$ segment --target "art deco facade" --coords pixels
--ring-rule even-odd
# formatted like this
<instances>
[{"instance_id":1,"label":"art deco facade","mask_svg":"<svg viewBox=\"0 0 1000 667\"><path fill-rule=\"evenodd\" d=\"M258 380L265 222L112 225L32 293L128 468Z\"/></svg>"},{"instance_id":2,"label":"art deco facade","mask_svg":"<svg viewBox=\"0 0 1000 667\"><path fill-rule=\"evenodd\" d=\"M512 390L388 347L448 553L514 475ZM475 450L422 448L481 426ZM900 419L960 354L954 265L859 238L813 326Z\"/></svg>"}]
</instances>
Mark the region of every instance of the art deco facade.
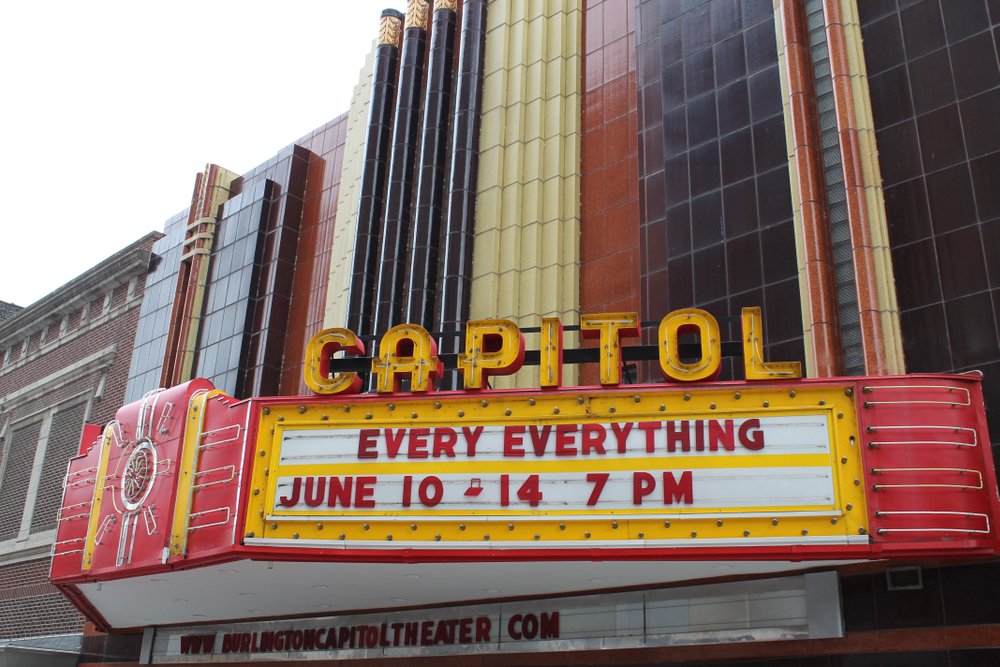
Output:
<instances>
[{"instance_id":1,"label":"art deco facade","mask_svg":"<svg viewBox=\"0 0 1000 667\"><path fill-rule=\"evenodd\" d=\"M242 176L211 165L198 178L190 210L168 221L143 296L125 398L131 404L151 390L205 377L234 398L309 395L303 376L308 340L323 328L346 327L362 336L370 353L380 334L401 322L419 323L436 335L443 359L459 351L462 322L506 317L525 329L529 349L538 349L542 318L558 318L566 327L566 348L580 344L575 326L586 313L637 313L647 323L682 308L701 308L718 318L723 340L738 346L742 308L762 307L766 358L801 362L808 378L980 372L987 408L1000 402L998 203L995 184L1000 170L1000 67L996 53L1000 5L982 0L585 0L411 2L406 16L387 9L349 110ZM530 655L531 664L677 663L732 664L765 658L776 664L992 664L1000 655L997 565L980 551L941 558L831 565L839 588L842 638L591 651ZM537 388L538 369L530 366L513 377L495 379L494 387ZM658 382L658 371L648 358L636 360L625 376L632 382ZM563 385L596 384L597 368L567 365ZM743 379L739 358L726 357L720 379ZM625 579L594 577L591 590L618 592ZM766 576L740 570L731 593ZM1000 430L1000 412L986 412L994 443ZM656 326L644 326L642 343L656 344ZM218 622L252 618L250 610L236 610ZM442 384L455 388L459 373L447 369ZM899 584L897 565L918 578ZM504 664L502 655L482 657L484 664ZM458 592L450 600L481 600Z\"/></svg>"}]
</instances>

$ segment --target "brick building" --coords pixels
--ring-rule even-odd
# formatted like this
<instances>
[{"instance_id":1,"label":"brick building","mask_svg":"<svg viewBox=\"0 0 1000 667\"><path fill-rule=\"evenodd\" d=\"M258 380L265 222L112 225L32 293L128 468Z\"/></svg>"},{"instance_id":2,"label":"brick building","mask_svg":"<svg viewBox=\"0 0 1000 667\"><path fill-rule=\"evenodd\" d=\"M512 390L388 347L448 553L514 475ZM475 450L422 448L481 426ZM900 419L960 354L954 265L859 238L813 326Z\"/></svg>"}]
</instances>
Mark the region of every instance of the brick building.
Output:
<instances>
[{"instance_id":1,"label":"brick building","mask_svg":"<svg viewBox=\"0 0 1000 667\"><path fill-rule=\"evenodd\" d=\"M11 654L26 647L36 651L50 648L51 640L32 639L52 635L77 635L76 646L85 618L48 581L50 558L59 512L67 460L78 452L84 422L109 422L124 399L135 329L147 274L152 264L151 246L163 234L151 233L110 257L56 291L24 309L4 303L0 331L0 504L7 508L0 522L0 645L15 639L6 649Z\"/></svg>"},{"instance_id":2,"label":"brick building","mask_svg":"<svg viewBox=\"0 0 1000 667\"><path fill-rule=\"evenodd\" d=\"M1000 361L996 183L1000 175L1000 63L997 56L1000 4L985 0L542 0L411 1L406 17L387 10L349 110L241 176L210 165L200 177L190 209L170 220L153 251L161 258L147 278L123 401L134 414L151 414L146 392L204 377L237 400L214 398L230 412L256 409L291 421L322 405L326 421L365 405L372 424L396 424L410 412L375 395L329 405L308 394L308 340L322 329L345 327L360 335L370 355L388 328L409 321L434 332L441 357L462 351L459 334L466 320L506 318L524 328L529 349L539 349L545 317L574 326L587 313L636 314L646 322L692 306L716 316L729 349L740 348L742 308L763 307L763 357L802 363L805 388L830 381L850 397L859 378L889 385L943 381L904 374L983 372L977 425L947 430L975 434L971 441L925 436L938 407L913 410L892 446L896 474L971 472L938 461L958 450L992 459L1000 438ZM910 550L805 557L818 524L786 536L795 552L782 558L738 550L757 537L758 526L672 513L657 532L704 520L684 535L698 555L568 559L511 557L502 544L525 529L512 519L474 538L498 543L488 567L478 569L466 522L436 532L414 523L348 522L283 525L280 506L251 505L272 471L254 467L264 448L212 491L232 486L232 506L177 505L192 536L219 531L202 558L135 526L170 511L138 504L118 536L148 541L143 575L125 576L132 552L120 546L98 574L74 560L61 584L118 638L147 639L134 656L184 663L194 651L257 659L257 639L274 626L301 633L322 627L378 628L371 615L454 621L440 606L467 604L487 615L506 604L566 604L616 628L521 652L523 664L996 664L1000 655L1000 582L995 524L986 513L905 509L872 512L863 525L851 524L851 502L820 520L850 547L881 545L883 535L922 533ZM842 492L863 487L871 506L898 495L932 504L939 493L998 502L991 470L978 471L980 486L939 479L880 485L870 464ZM527 536L520 547L549 540L567 547L620 528L615 520L577 530L569 519ZM281 646L285 660L422 658L430 653L385 650L384 627L367 652L330 650L323 656ZM654 351L629 367L627 404L636 405L660 378ZM987 519L985 526L885 524L893 514ZM434 547L443 535L468 548L442 565L401 550ZM526 367L492 387L527 391L543 383L538 367ZM650 630L632 616L683 609L671 630ZM746 351L721 359L721 379L742 381ZM562 386L596 384L597 370L567 365ZM516 645L481 650L481 664L508 664ZM725 528L736 558L712 553L710 534ZM843 441L869 439L866 456L882 455L876 425ZM463 664L458 645L424 660ZM780 626L801 603L806 629ZM138 604L166 585L185 594ZM93 532L81 526L75 538L97 552ZM460 387L453 358L441 384ZM643 343L658 343L656 326L643 325ZM566 326L565 347L577 347L579 334ZM555 406L564 415L588 398ZM919 405L971 407L935 399ZM786 399L806 391L781 385ZM699 401L697 388L677 401Z\"/></svg>"}]
</instances>

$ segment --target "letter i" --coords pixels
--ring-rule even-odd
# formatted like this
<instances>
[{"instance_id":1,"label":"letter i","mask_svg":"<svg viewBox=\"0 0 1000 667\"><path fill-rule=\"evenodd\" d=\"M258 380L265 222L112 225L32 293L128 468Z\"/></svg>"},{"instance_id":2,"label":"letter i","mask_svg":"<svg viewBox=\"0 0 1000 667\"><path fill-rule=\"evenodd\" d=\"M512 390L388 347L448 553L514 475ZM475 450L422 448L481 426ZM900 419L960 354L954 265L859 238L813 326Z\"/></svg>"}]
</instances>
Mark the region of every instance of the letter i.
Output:
<instances>
[{"instance_id":1,"label":"letter i","mask_svg":"<svg viewBox=\"0 0 1000 667\"><path fill-rule=\"evenodd\" d=\"M412 476L406 475L403 479L402 502L402 507L410 507L411 503L412 483Z\"/></svg>"}]
</instances>

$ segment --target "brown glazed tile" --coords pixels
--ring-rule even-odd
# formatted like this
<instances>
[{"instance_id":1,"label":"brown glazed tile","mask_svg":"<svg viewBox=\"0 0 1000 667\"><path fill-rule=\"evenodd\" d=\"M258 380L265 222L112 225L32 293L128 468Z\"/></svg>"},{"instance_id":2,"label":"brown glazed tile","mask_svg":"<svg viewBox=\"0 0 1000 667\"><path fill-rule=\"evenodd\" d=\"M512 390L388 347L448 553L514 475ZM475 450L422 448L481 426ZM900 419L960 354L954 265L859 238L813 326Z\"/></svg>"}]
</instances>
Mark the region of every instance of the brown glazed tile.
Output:
<instances>
[{"instance_id":1,"label":"brown glazed tile","mask_svg":"<svg viewBox=\"0 0 1000 667\"><path fill-rule=\"evenodd\" d=\"M785 129L784 116L775 116L769 119L754 125L752 129L755 160L757 171L767 171L788 163L788 148Z\"/></svg>"},{"instance_id":2,"label":"brown glazed tile","mask_svg":"<svg viewBox=\"0 0 1000 667\"><path fill-rule=\"evenodd\" d=\"M993 40L989 32L985 32L953 45L950 48L950 52L958 97L962 99L996 87L1000 82L1000 68L997 61Z\"/></svg>"},{"instance_id":3,"label":"brown glazed tile","mask_svg":"<svg viewBox=\"0 0 1000 667\"><path fill-rule=\"evenodd\" d=\"M585 214L581 211L580 258L581 266L606 255L600 238L601 231L609 225L607 215L602 212Z\"/></svg>"},{"instance_id":4,"label":"brown glazed tile","mask_svg":"<svg viewBox=\"0 0 1000 667\"><path fill-rule=\"evenodd\" d=\"M861 236L861 225L860 227L861 216L866 216L866 195L864 186L845 186L845 203L848 215L848 222L851 232L852 240L861 240L860 245L868 245L870 241L863 240Z\"/></svg>"},{"instance_id":5,"label":"brown glazed tile","mask_svg":"<svg viewBox=\"0 0 1000 667\"><path fill-rule=\"evenodd\" d=\"M584 40L585 52L589 53L597 49L602 48L605 44L604 36L603 3L587 8L584 23Z\"/></svg>"},{"instance_id":6,"label":"brown glazed tile","mask_svg":"<svg viewBox=\"0 0 1000 667\"><path fill-rule=\"evenodd\" d=\"M588 128L592 129L603 123L604 117L604 104L603 95L588 89L583 96L582 124L584 128Z\"/></svg>"},{"instance_id":7,"label":"brown glazed tile","mask_svg":"<svg viewBox=\"0 0 1000 667\"><path fill-rule=\"evenodd\" d=\"M888 186L921 176L919 145L917 138L917 130L915 121L911 119L877 131L876 140L879 149L880 163L884 185Z\"/></svg>"},{"instance_id":8,"label":"brown glazed tile","mask_svg":"<svg viewBox=\"0 0 1000 667\"><path fill-rule=\"evenodd\" d=\"M634 154L638 157L638 143L639 139L638 126L638 115L637 110L634 106L628 115L628 133L627 137L628 141L628 155ZM635 74L631 73L630 78L633 83L635 82Z\"/></svg>"},{"instance_id":9,"label":"brown glazed tile","mask_svg":"<svg viewBox=\"0 0 1000 667\"><path fill-rule=\"evenodd\" d=\"M628 6L632 0L606 0L603 4L603 35L604 43L607 44L624 37L629 32L628 25Z\"/></svg>"},{"instance_id":10,"label":"brown glazed tile","mask_svg":"<svg viewBox=\"0 0 1000 667\"><path fill-rule=\"evenodd\" d=\"M584 69L585 92L589 92L599 88L604 82L604 66L603 49L598 49L585 54Z\"/></svg>"},{"instance_id":11,"label":"brown glazed tile","mask_svg":"<svg viewBox=\"0 0 1000 667\"><path fill-rule=\"evenodd\" d=\"M898 286L900 311L912 310L940 302L942 298L939 275L934 271L927 271L925 267L937 265L935 244L932 238L913 243L895 247L892 253L896 282Z\"/></svg>"},{"instance_id":12,"label":"brown glazed tile","mask_svg":"<svg viewBox=\"0 0 1000 667\"><path fill-rule=\"evenodd\" d=\"M983 237L978 226L970 226L937 237L935 241L943 298L950 300L982 290L988 283L986 260L983 253L985 246Z\"/></svg>"},{"instance_id":13,"label":"brown glazed tile","mask_svg":"<svg viewBox=\"0 0 1000 667\"><path fill-rule=\"evenodd\" d=\"M581 214L589 212L593 213L605 210L603 188L602 184L604 174L606 170L602 169L594 169L590 171L587 171L581 181Z\"/></svg>"},{"instance_id":14,"label":"brown glazed tile","mask_svg":"<svg viewBox=\"0 0 1000 667\"><path fill-rule=\"evenodd\" d=\"M834 99L834 106L836 114L838 127L839 131L856 128L856 124L854 114L853 107L848 105L846 101L853 98L853 93L851 87L851 81L849 76L845 74L836 74L832 76Z\"/></svg>"},{"instance_id":15,"label":"brown glazed tile","mask_svg":"<svg viewBox=\"0 0 1000 667\"><path fill-rule=\"evenodd\" d=\"M932 223L936 234L941 234L976 222L977 216L969 169L961 164L927 175L926 180Z\"/></svg>"},{"instance_id":16,"label":"brown glazed tile","mask_svg":"<svg viewBox=\"0 0 1000 667\"><path fill-rule=\"evenodd\" d=\"M808 32L805 24L796 8L791 6L787 3L782 2L778 5L777 10L780 15L784 40L787 45L809 45Z\"/></svg>"},{"instance_id":17,"label":"brown glazed tile","mask_svg":"<svg viewBox=\"0 0 1000 667\"><path fill-rule=\"evenodd\" d=\"M604 99L605 122L608 122L624 115L629 112L630 106L634 108L635 102L635 93L634 86L630 89L628 82L627 77L622 77L605 84L602 88Z\"/></svg>"},{"instance_id":18,"label":"brown glazed tile","mask_svg":"<svg viewBox=\"0 0 1000 667\"><path fill-rule=\"evenodd\" d=\"M598 52L603 53L603 82L607 83L628 73L629 69L628 41L625 36L609 44Z\"/></svg>"},{"instance_id":19,"label":"brown glazed tile","mask_svg":"<svg viewBox=\"0 0 1000 667\"><path fill-rule=\"evenodd\" d=\"M817 262L828 265L832 265L829 235L818 233L817 226L825 226L822 218L825 206L817 202L808 201L801 204L803 223L804 228L802 240L806 262Z\"/></svg>"},{"instance_id":20,"label":"brown glazed tile","mask_svg":"<svg viewBox=\"0 0 1000 667\"><path fill-rule=\"evenodd\" d=\"M971 161L970 165L972 177L972 182L976 204L981 219L991 220L1000 217L1000 188L996 187L997 174L1000 174L1000 153L993 153L984 157Z\"/></svg>"},{"instance_id":21,"label":"brown glazed tile","mask_svg":"<svg viewBox=\"0 0 1000 667\"><path fill-rule=\"evenodd\" d=\"M812 64L807 45L795 43L785 44L786 62L789 85L789 93L793 95L811 92L809 84L812 78Z\"/></svg>"},{"instance_id":22,"label":"brown glazed tile","mask_svg":"<svg viewBox=\"0 0 1000 667\"><path fill-rule=\"evenodd\" d=\"M628 71L634 73L636 70L636 60L638 52L635 47L635 33L632 28L629 28L628 38Z\"/></svg>"},{"instance_id":23,"label":"brown glazed tile","mask_svg":"<svg viewBox=\"0 0 1000 667\"><path fill-rule=\"evenodd\" d=\"M746 62L743 35L737 34L723 41L714 44L713 49L715 66L716 88L720 87L746 76Z\"/></svg>"},{"instance_id":24,"label":"brown glazed tile","mask_svg":"<svg viewBox=\"0 0 1000 667\"><path fill-rule=\"evenodd\" d=\"M587 172L602 164L605 155L604 144L605 132L598 130L583 133L581 140L581 172Z\"/></svg>"},{"instance_id":25,"label":"brown glazed tile","mask_svg":"<svg viewBox=\"0 0 1000 667\"><path fill-rule=\"evenodd\" d=\"M825 291L818 288L823 280L831 279L834 269L827 263L815 261L809 261L806 266L806 273L809 278L810 293L809 298L814 311L819 314L831 312L831 308L836 305L836 301ZM826 320L815 318L813 322L815 344L817 348L817 366L828 366L832 364L834 359L839 358L837 339L836 324ZM820 348L826 351L820 356Z\"/></svg>"},{"instance_id":26,"label":"brown glazed tile","mask_svg":"<svg viewBox=\"0 0 1000 667\"><path fill-rule=\"evenodd\" d=\"M813 145L806 145L795 149L794 158L798 173L798 189L800 204L813 203L825 207L825 193L821 157Z\"/></svg>"},{"instance_id":27,"label":"brown glazed tile","mask_svg":"<svg viewBox=\"0 0 1000 667\"><path fill-rule=\"evenodd\" d=\"M763 266L763 284L778 282L797 277L798 269L798 262L793 220L762 229L760 233L761 245L765 250L761 257Z\"/></svg>"},{"instance_id":28,"label":"brown glazed tile","mask_svg":"<svg viewBox=\"0 0 1000 667\"><path fill-rule=\"evenodd\" d=\"M630 178L629 169L622 169L620 165L606 170L603 180L604 198L604 206L610 208L619 205L628 199L630 194Z\"/></svg>"},{"instance_id":29,"label":"brown glazed tile","mask_svg":"<svg viewBox=\"0 0 1000 667\"><path fill-rule=\"evenodd\" d=\"M926 172L935 171L967 160L963 142L963 133L958 111L958 104L952 104L926 114L917 118L917 126L923 165Z\"/></svg>"},{"instance_id":30,"label":"brown glazed tile","mask_svg":"<svg viewBox=\"0 0 1000 667\"><path fill-rule=\"evenodd\" d=\"M636 153L634 152L630 154L635 157L628 160L628 196L630 201L636 201L638 197L638 162Z\"/></svg>"},{"instance_id":31,"label":"brown glazed tile","mask_svg":"<svg viewBox=\"0 0 1000 667\"><path fill-rule=\"evenodd\" d=\"M939 2L921 2L900 10L900 19L903 35L903 40L907 56L911 60L945 45L945 36Z\"/></svg>"},{"instance_id":32,"label":"brown glazed tile","mask_svg":"<svg viewBox=\"0 0 1000 667\"><path fill-rule=\"evenodd\" d=\"M848 75L850 72L849 63L843 26L839 24L827 25L827 37L831 74L835 76Z\"/></svg>"},{"instance_id":33,"label":"brown glazed tile","mask_svg":"<svg viewBox=\"0 0 1000 667\"><path fill-rule=\"evenodd\" d=\"M825 21L829 25L842 26L843 22L840 5L838 0L823 0L823 9Z\"/></svg>"},{"instance_id":34,"label":"brown glazed tile","mask_svg":"<svg viewBox=\"0 0 1000 667\"><path fill-rule=\"evenodd\" d=\"M582 150L581 181L581 213L580 306L583 312L610 312L607 305L628 302L627 310L639 311L640 270L637 94L634 53L634 24L629 21L631 0L591 0L587 6L584 22L586 51L600 61L599 76L606 81L584 92L582 128L587 144ZM581 368L582 383L595 383L597 378L595 369Z\"/></svg>"},{"instance_id":35,"label":"brown glazed tile","mask_svg":"<svg viewBox=\"0 0 1000 667\"><path fill-rule=\"evenodd\" d=\"M606 284L605 276L602 274L605 258L602 257L581 265L580 283L581 307L584 312L589 312L597 305L606 301L604 288Z\"/></svg>"},{"instance_id":36,"label":"brown glazed tile","mask_svg":"<svg viewBox=\"0 0 1000 667\"><path fill-rule=\"evenodd\" d=\"M976 158L1000 150L1000 123L995 122L1000 115L1000 87L965 100L960 103L961 117L965 136L966 148L970 158ZM998 35L1000 35L1000 27L997 27Z\"/></svg>"},{"instance_id":37,"label":"brown glazed tile","mask_svg":"<svg viewBox=\"0 0 1000 667\"><path fill-rule=\"evenodd\" d=\"M960 368L984 364L995 360L1000 354L996 333L997 329L990 293L984 291L948 301L944 303L947 316L947 327L951 348L953 368ZM971 327L967 323L973 321L981 322L981 326Z\"/></svg>"},{"instance_id":38,"label":"brown glazed tile","mask_svg":"<svg viewBox=\"0 0 1000 667\"><path fill-rule=\"evenodd\" d=\"M841 149L842 167L845 188L857 187L864 187L863 166L861 160L861 152L858 134L856 129L846 127L839 131L839 137Z\"/></svg>"},{"instance_id":39,"label":"brown glazed tile","mask_svg":"<svg viewBox=\"0 0 1000 667\"><path fill-rule=\"evenodd\" d=\"M621 117L605 125L600 133L590 133L602 135L604 140L600 158L605 164L611 164L636 151L629 151L631 134L629 124L630 115Z\"/></svg>"},{"instance_id":40,"label":"brown glazed tile","mask_svg":"<svg viewBox=\"0 0 1000 667\"><path fill-rule=\"evenodd\" d=\"M923 113L954 102L957 98L954 83L954 79L950 60L947 49L940 49L920 58L909 61L908 66L911 81L920 81L920 86L911 86L914 108L917 113Z\"/></svg>"},{"instance_id":41,"label":"brown glazed tile","mask_svg":"<svg viewBox=\"0 0 1000 667\"><path fill-rule=\"evenodd\" d=\"M856 246L854 250L855 268L855 275L857 286L859 304L863 303L869 306L877 303L877 277L871 268L874 264L873 252L870 246ZM879 312L869 307L859 307L859 312ZM865 330L863 326L861 331L865 336Z\"/></svg>"},{"instance_id":42,"label":"brown glazed tile","mask_svg":"<svg viewBox=\"0 0 1000 667\"><path fill-rule=\"evenodd\" d=\"M794 148L798 148L816 143L816 124L813 118L814 99L810 93L803 91L791 93L789 99L789 112L792 129Z\"/></svg>"},{"instance_id":43,"label":"brown glazed tile","mask_svg":"<svg viewBox=\"0 0 1000 667\"><path fill-rule=\"evenodd\" d=\"M927 200L926 187L922 178L918 178L885 189L885 202L890 238L893 247L925 238L931 235L931 224ZM973 163L973 175L975 179L975 163Z\"/></svg>"}]
</instances>

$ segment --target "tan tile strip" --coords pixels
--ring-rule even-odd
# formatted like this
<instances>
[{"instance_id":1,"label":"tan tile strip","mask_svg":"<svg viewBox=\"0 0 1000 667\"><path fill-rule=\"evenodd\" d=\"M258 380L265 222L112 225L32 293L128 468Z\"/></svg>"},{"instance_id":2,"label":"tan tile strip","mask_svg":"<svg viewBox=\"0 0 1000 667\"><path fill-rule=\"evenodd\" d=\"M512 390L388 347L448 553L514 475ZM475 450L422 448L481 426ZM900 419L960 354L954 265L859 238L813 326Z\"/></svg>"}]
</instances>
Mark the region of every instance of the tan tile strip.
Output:
<instances>
[{"instance_id":1,"label":"tan tile strip","mask_svg":"<svg viewBox=\"0 0 1000 667\"><path fill-rule=\"evenodd\" d=\"M542 317L557 317L564 322L575 322L579 317L580 150L583 0L544 0L538 4L514 0L495 0L488 5L481 131L470 315L471 319L508 318L525 327L540 325ZM495 387L538 386L538 368L528 368L514 376L496 378ZM575 368L566 368L565 384L576 384ZM576 346L576 335L567 333L565 346ZM529 347L537 347L537 334L526 337Z\"/></svg>"}]
</instances>

